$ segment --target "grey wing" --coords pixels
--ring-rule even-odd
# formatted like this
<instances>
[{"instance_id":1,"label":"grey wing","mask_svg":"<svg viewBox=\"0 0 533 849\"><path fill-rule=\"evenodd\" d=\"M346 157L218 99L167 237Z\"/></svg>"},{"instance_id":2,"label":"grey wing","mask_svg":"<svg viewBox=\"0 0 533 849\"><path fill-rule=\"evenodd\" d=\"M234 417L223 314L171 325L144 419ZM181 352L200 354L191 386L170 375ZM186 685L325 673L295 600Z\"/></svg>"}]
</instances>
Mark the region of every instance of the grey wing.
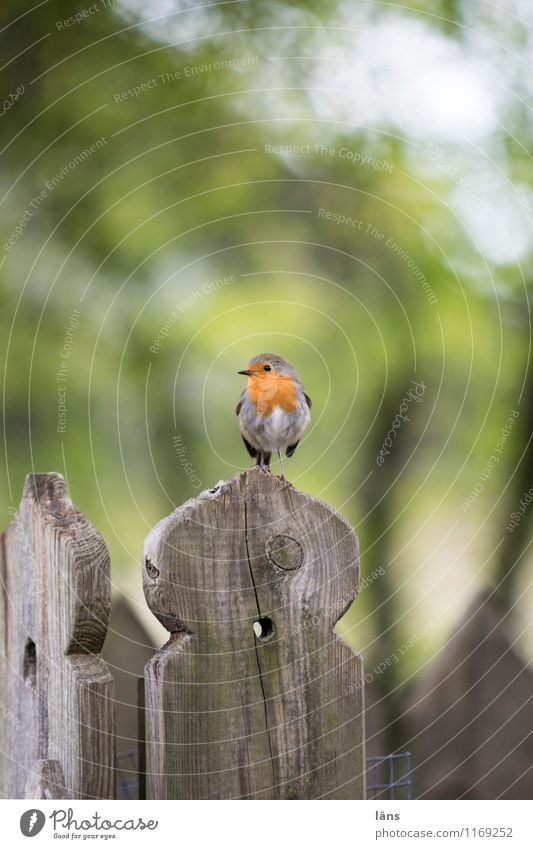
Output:
<instances>
[{"instance_id":1,"label":"grey wing","mask_svg":"<svg viewBox=\"0 0 533 849\"><path fill-rule=\"evenodd\" d=\"M255 449L241 433L241 436L248 452L252 458L256 458L258 454L257 450ZM235 411L237 416L238 416L241 410L245 396L245 392L243 392L236 407Z\"/></svg>"},{"instance_id":2,"label":"grey wing","mask_svg":"<svg viewBox=\"0 0 533 849\"><path fill-rule=\"evenodd\" d=\"M286 456L291 457L294 453L299 443L299 439L297 442L291 445L287 446L286 451ZM304 393L305 400L309 409L311 409L312 405L312 401L309 395L305 391Z\"/></svg>"},{"instance_id":3,"label":"grey wing","mask_svg":"<svg viewBox=\"0 0 533 849\"><path fill-rule=\"evenodd\" d=\"M252 458L256 458L258 456L258 452L248 441L245 437L241 434L242 439L246 447L248 452Z\"/></svg>"},{"instance_id":4,"label":"grey wing","mask_svg":"<svg viewBox=\"0 0 533 849\"><path fill-rule=\"evenodd\" d=\"M237 416L239 415L240 411L241 410L245 395L244 391L241 395L236 407L235 412Z\"/></svg>"},{"instance_id":5,"label":"grey wing","mask_svg":"<svg viewBox=\"0 0 533 849\"><path fill-rule=\"evenodd\" d=\"M299 439L297 442L289 446L287 446L286 451L286 456L288 457L292 457L299 443Z\"/></svg>"}]
</instances>

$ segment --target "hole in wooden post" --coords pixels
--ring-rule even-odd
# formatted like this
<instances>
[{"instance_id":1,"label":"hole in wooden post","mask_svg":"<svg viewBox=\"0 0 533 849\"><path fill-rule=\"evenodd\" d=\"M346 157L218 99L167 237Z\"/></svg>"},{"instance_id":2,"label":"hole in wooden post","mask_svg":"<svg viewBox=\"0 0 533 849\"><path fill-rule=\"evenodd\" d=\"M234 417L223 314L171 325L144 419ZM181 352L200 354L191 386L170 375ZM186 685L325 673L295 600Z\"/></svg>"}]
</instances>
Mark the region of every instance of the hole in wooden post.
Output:
<instances>
[{"instance_id":1,"label":"hole in wooden post","mask_svg":"<svg viewBox=\"0 0 533 849\"><path fill-rule=\"evenodd\" d=\"M25 647L23 662L23 676L26 684L34 690L36 687L36 648L35 644L32 640L28 640Z\"/></svg>"},{"instance_id":2,"label":"hole in wooden post","mask_svg":"<svg viewBox=\"0 0 533 849\"><path fill-rule=\"evenodd\" d=\"M266 642L274 636L275 630L272 620L268 617L261 617L253 623L253 630L256 638L264 642Z\"/></svg>"},{"instance_id":3,"label":"hole in wooden post","mask_svg":"<svg viewBox=\"0 0 533 849\"><path fill-rule=\"evenodd\" d=\"M145 565L146 571L149 577L155 580L159 575L159 570L153 565L151 560L147 557L145 560Z\"/></svg>"}]
</instances>

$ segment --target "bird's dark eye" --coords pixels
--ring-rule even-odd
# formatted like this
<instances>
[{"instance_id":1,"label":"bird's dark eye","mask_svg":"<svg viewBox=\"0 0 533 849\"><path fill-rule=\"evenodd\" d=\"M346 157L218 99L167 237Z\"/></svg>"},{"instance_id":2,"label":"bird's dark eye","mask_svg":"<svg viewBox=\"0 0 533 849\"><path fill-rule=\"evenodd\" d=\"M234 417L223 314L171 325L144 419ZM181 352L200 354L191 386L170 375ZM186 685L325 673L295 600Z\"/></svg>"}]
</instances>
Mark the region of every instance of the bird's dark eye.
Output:
<instances>
[{"instance_id":1,"label":"bird's dark eye","mask_svg":"<svg viewBox=\"0 0 533 849\"><path fill-rule=\"evenodd\" d=\"M272 367L270 365L266 364L264 367L264 371L268 372L272 370Z\"/></svg>"}]
</instances>

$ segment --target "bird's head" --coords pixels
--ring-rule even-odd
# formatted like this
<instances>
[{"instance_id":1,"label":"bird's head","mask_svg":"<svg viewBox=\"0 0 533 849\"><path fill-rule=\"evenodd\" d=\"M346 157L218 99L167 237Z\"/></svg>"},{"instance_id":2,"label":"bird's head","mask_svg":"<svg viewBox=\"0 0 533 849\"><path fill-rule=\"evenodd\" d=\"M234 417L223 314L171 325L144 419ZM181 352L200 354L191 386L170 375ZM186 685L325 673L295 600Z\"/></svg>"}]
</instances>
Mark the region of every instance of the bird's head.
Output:
<instances>
[{"instance_id":1,"label":"bird's head","mask_svg":"<svg viewBox=\"0 0 533 849\"><path fill-rule=\"evenodd\" d=\"M270 353L262 353L252 358L249 363L247 368L240 371L237 373L248 376L249 380L255 382L267 383L281 377L288 377L297 378L297 374L294 368L285 360L281 356Z\"/></svg>"}]
</instances>

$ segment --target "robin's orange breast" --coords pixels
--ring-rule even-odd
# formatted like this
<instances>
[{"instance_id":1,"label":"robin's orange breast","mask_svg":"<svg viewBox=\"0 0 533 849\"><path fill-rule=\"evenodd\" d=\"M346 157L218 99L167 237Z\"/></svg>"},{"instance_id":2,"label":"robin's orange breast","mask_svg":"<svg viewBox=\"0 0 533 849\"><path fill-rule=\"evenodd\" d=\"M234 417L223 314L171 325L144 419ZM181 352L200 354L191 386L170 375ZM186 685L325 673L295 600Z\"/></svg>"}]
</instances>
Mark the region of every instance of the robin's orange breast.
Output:
<instances>
[{"instance_id":1,"label":"robin's orange breast","mask_svg":"<svg viewBox=\"0 0 533 849\"><path fill-rule=\"evenodd\" d=\"M258 413L262 415L268 415L278 406L288 413L296 411L298 405L297 398L297 390L293 379L289 376L274 373L249 376L247 388L249 399L256 407Z\"/></svg>"}]
</instances>

